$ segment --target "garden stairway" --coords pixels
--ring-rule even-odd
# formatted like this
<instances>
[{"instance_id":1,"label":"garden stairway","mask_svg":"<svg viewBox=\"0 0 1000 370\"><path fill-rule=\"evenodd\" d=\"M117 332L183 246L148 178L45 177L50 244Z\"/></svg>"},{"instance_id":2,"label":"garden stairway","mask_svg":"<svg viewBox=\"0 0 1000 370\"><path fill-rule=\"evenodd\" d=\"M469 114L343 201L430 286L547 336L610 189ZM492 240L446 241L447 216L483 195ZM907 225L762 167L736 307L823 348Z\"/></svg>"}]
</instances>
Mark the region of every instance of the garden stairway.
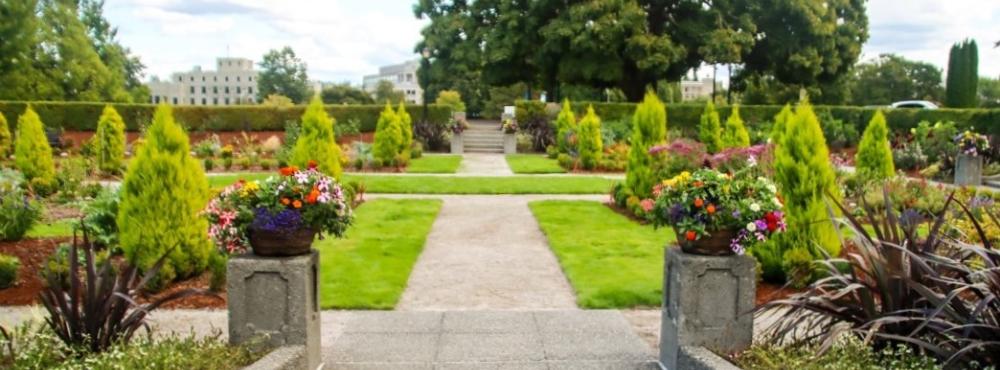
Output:
<instances>
[{"instance_id":1,"label":"garden stairway","mask_svg":"<svg viewBox=\"0 0 1000 370\"><path fill-rule=\"evenodd\" d=\"M469 122L469 126L462 134L464 148L464 152L471 153L504 153L503 140L503 133L500 128L500 121L493 121L475 120Z\"/></svg>"}]
</instances>

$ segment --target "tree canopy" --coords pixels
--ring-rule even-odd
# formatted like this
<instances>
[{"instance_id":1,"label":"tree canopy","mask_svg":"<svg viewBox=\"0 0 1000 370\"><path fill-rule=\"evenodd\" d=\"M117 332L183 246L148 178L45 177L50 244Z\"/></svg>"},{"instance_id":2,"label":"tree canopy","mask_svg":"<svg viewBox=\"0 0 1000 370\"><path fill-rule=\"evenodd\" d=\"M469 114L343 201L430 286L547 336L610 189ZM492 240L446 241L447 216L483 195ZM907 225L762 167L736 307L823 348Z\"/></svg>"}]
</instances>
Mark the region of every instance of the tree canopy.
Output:
<instances>
[{"instance_id":1,"label":"tree canopy","mask_svg":"<svg viewBox=\"0 0 1000 370\"><path fill-rule=\"evenodd\" d=\"M893 102L904 100L924 100L939 101L943 98L942 77L941 70L932 64L926 62L912 61L894 54L883 54L873 61L857 64L851 84L851 101L856 105L887 105Z\"/></svg>"},{"instance_id":2,"label":"tree canopy","mask_svg":"<svg viewBox=\"0 0 1000 370\"><path fill-rule=\"evenodd\" d=\"M258 88L259 96L268 96L274 94L282 95L287 97L297 104L306 102L311 96L313 91L309 88L306 63L297 57L293 49L288 46L279 49L272 49L265 54L259 64L260 68L258 79Z\"/></svg>"},{"instance_id":3,"label":"tree canopy","mask_svg":"<svg viewBox=\"0 0 1000 370\"><path fill-rule=\"evenodd\" d=\"M373 104L374 100L368 93L359 88L353 86L349 83L345 82L325 87L320 93L323 104Z\"/></svg>"}]
</instances>

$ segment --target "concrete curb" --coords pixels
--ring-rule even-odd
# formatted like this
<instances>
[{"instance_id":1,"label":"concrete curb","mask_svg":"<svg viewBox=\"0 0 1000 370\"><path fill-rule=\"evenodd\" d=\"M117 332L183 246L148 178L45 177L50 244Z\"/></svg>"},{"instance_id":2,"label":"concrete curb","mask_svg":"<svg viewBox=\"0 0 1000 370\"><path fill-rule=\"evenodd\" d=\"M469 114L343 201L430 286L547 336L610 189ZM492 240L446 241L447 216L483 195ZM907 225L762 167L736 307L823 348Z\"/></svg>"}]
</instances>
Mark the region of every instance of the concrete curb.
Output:
<instances>
[{"instance_id":1,"label":"concrete curb","mask_svg":"<svg viewBox=\"0 0 1000 370\"><path fill-rule=\"evenodd\" d=\"M264 370L287 369L305 369L307 366L306 361L306 349L304 345L291 345L276 348L260 359L242 370Z\"/></svg>"},{"instance_id":2,"label":"concrete curb","mask_svg":"<svg viewBox=\"0 0 1000 370\"><path fill-rule=\"evenodd\" d=\"M686 370L742 370L727 360L703 347L688 346L681 347L678 359L678 368Z\"/></svg>"}]
</instances>

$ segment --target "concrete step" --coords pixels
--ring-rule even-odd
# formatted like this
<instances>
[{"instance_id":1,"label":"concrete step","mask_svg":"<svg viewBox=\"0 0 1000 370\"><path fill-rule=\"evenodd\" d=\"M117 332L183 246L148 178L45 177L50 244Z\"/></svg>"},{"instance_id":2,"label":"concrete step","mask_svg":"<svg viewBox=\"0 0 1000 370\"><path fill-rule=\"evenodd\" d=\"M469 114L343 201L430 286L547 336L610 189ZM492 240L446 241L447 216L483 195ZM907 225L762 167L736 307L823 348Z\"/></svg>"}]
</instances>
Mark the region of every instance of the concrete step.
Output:
<instances>
[{"instance_id":1,"label":"concrete step","mask_svg":"<svg viewBox=\"0 0 1000 370\"><path fill-rule=\"evenodd\" d=\"M503 145L503 138L463 138L463 143L466 145L474 144L497 145Z\"/></svg>"},{"instance_id":2,"label":"concrete step","mask_svg":"<svg viewBox=\"0 0 1000 370\"><path fill-rule=\"evenodd\" d=\"M474 132L466 131L461 134L465 137L472 137L499 138L503 138L503 134L498 131L496 132Z\"/></svg>"},{"instance_id":3,"label":"concrete step","mask_svg":"<svg viewBox=\"0 0 1000 370\"><path fill-rule=\"evenodd\" d=\"M497 153L502 154L504 151L502 147L500 148L477 148L465 147L463 152L470 153Z\"/></svg>"}]
</instances>

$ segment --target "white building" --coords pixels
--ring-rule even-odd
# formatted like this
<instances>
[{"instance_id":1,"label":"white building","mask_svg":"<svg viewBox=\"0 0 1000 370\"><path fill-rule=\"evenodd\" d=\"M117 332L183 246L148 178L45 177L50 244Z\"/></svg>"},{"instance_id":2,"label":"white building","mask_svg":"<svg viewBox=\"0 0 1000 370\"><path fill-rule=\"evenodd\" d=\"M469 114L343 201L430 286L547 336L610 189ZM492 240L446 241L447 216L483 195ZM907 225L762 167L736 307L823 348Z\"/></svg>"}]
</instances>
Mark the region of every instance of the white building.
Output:
<instances>
[{"instance_id":1,"label":"white building","mask_svg":"<svg viewBox=\"0 0 1000 370\"><path fill-rule=\"evenodd\" d=\"M419 60L412 60L400 64L385 66L379 68L379 74L364 76L362 86L364 90L370 94L374 94L378 85L379 81L386 80L393 84L394 90L402 92L408 104L422 104L423 92L417 80L417 71L419 67Z\"/></svg>"},{"instance_id":2,"label":"white building","mask_svg":"<svg viewBox=\"0 0 1000 370\"><path fill-rule=\"evenodd\" d=\"M710 98L713 92L713 88L714 80L711 78L703 78L700 80L682 80L681 85L682 101L691 101L701 99L706 99Z\"/></svg>"},{"instance_id":3,"label":"white building","mask_svg":"<svg viewBox=\"0 0 1000 370\"><path fill-rule=\"evenodd\" d=\"M190 72L183 72L173 73L167 82L154 77L147 85L150 89L151 95L151 102L155 104L163 102L175 105L226 105L253 104L257 102L257 83L258 73L254 68L254 64L250 59L240 58L217 58L217 71L203 71L200 66L195 66Z\"/></svg>"}]
</instances>

